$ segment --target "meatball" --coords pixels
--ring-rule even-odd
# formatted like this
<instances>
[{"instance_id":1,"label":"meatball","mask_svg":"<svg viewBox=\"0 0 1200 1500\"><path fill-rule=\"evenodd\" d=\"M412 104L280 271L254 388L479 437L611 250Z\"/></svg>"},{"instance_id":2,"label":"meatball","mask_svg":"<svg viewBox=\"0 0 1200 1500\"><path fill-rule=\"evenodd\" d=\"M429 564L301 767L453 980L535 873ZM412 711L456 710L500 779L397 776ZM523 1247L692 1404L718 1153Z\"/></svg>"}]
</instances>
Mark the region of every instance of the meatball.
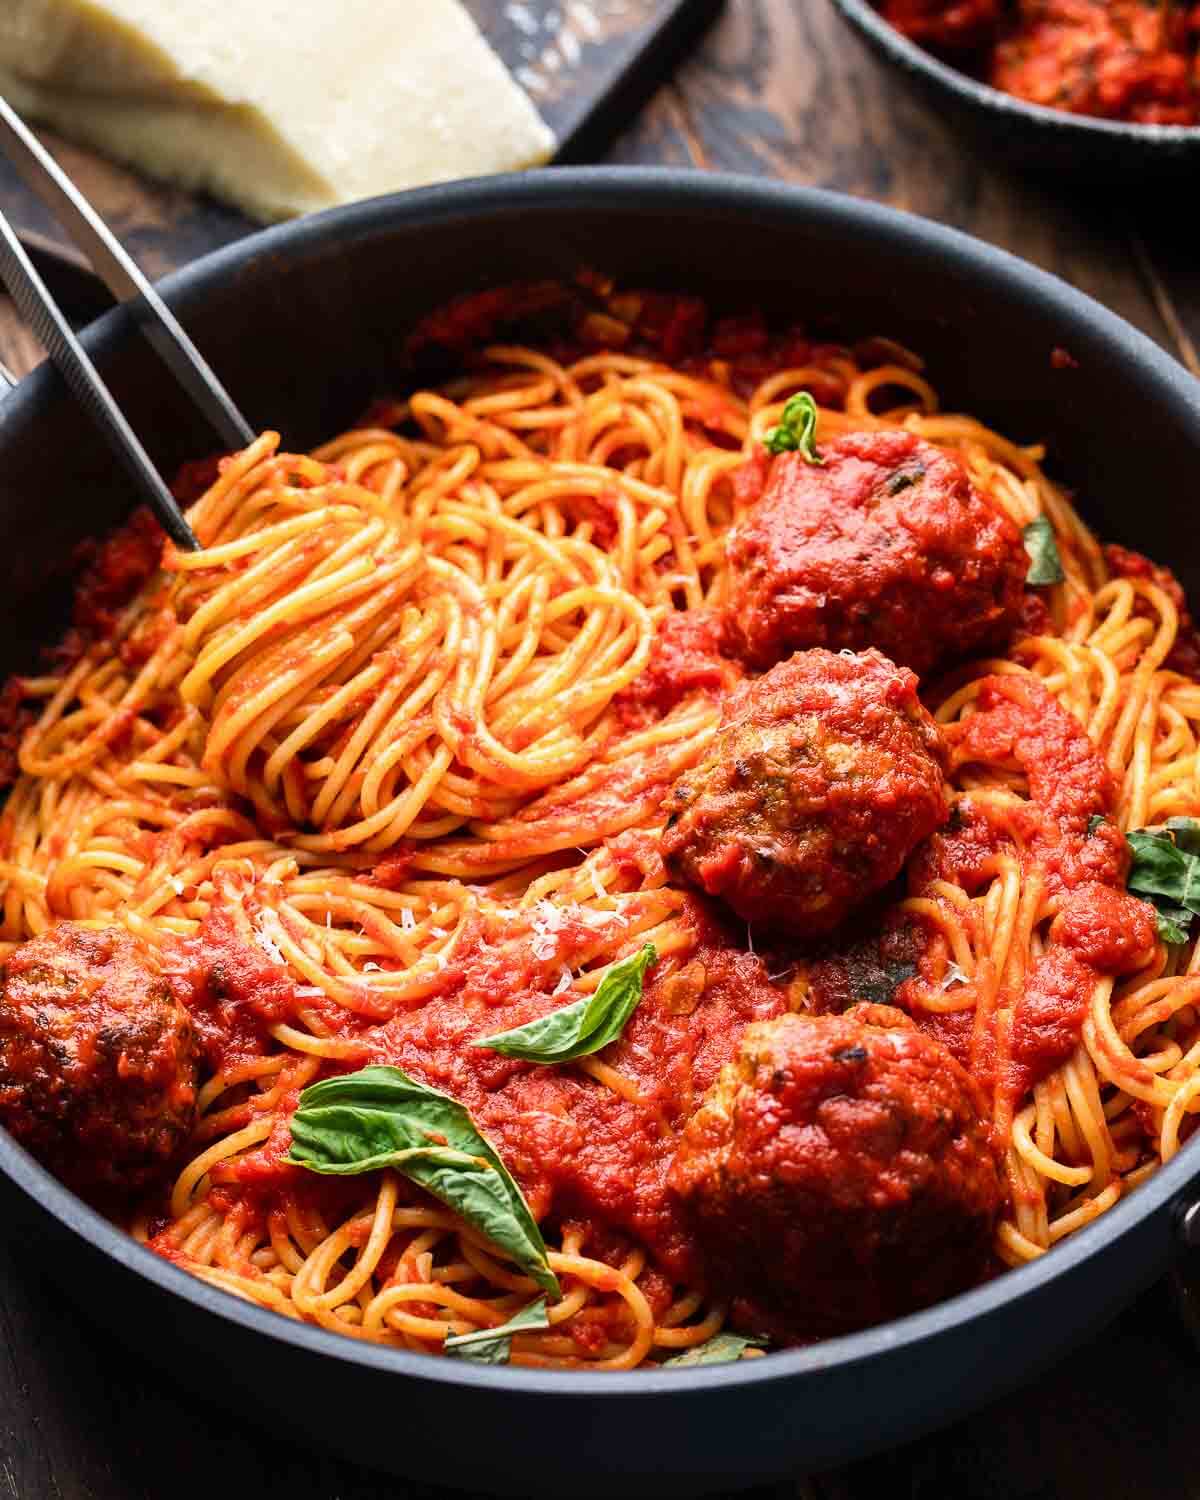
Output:
<instances>
[{"instance_id":1,"label":"meatball","mask_svg":"<svg viewBox=\"0 0 1200 1500\"><path fill-rule=\"evenodd\" d=\"M14 950L0 974L0 1124L70 1186L87 1193L136 1193L160 1181L194 1126L199 1056L188 1011L173 997L154 951L119 927L96 930L68 921Z\"/></svg>"},{"instance_id":2,"label":"meatball","mask_svg":"<svg viewBox=\"0 0 1200 1500\"><path fill-rule=\"evenodd\" d=\"M668 818L660 846L668 872L723 900L744 919L809 939L830 933L856 907L896 877L915 845L939 827L947 815L939 729L917 698L917 677L872 650L861 654L803 651L738 690L727 702L722 724L702 763L678 778L664 800Z\"/></svg>"},{"instance_id":3,"label":"meatball","mask_svg":"<svg viewBox=\"0 0 1200 1500\"><path fill-rule=\"evenodd\" d=\"M736 1058L726 1066L683 1132L668 1180L700 1245L704 1280L730 1299L739 1325L783 1342L801 1342L872 1325L919 1309L969 1286L984 1274L1003 1190L976 1084L947 1051L896 1009L866 1005L837 1016L788 1015L748 1026Z\"/></svg>"},{"instance_id":4,"label":"meatball","mask_svg":"<svg viewBox=\"0 0 1200 1500\"><path fill-rule=\"evenodd\" d=\"M849 433L823 449L824 466L812 465L799 453L780 454L770 467L762 494L730 532L727 547L731 575L727 625L731 648L753 666L766 667L799 649L815 647L862 649L871 645L918 673L1007 637L1017 622L1028 562L1019 530L976 491L959 459L903 430Z\"/></svg>"}]
</instances>

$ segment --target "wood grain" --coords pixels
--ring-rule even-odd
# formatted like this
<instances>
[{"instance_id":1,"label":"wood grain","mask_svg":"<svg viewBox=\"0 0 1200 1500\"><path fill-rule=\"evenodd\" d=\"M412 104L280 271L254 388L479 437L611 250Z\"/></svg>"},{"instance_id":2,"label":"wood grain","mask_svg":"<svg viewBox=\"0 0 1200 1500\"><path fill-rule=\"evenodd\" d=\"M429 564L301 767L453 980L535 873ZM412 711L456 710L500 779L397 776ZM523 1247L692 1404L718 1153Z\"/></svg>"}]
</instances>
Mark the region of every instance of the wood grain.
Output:
<instances>
[{"instance_id":1,"label":"wood grain","mask_svg":"<svg viewBox=\"0 0 1200 1500\"><path fill-rule=\"evenodd\" d=\"M870 57L825 0L795 6L787 0L742 0L680 72L679 88L706 164L855 193L938 220L1009 248L1088 292L1158 339L1170 344L1170 334L1147 288L1132 270L1132 228L1120 205L1064 201L1064 187L1042 185L983 162L964 148L951 129Z\"/></svg>"},{"instance_id":2,"label":"wood grain","mask_svg":"<svg viewBox=\"0 0 1200 1500\"><path fill-rule=\"evenodd\" d=\"M1200 343L1200 288L1194 238L1177 205L1098 202L1032 183L969 156L947 128L869 59L822 0L731 0L726 15L695 55L627 128L610 155L612 160L765 173L870 197L959 226L1034 260L1109 304L1183 358ZM205 1404L186 1400L90 1330L17 1252L0 1247L0 1500L150 1500L286 1492L290 1500L433 1500L444 1492L398 1482L295 1450ZM1200 1464L1195 1455L1194 1414L1200 1404L1200 1361L1184 1340L1162 1288L1144 1298L1105 1334L1025 1390L936 1435L840 1471L750 1492L752 1500L1200 1500ZM24 367L37 353L0 302L0 358ZM152 255L153 241L143 238L138 253Z\"/></svg>"}]
</instances>

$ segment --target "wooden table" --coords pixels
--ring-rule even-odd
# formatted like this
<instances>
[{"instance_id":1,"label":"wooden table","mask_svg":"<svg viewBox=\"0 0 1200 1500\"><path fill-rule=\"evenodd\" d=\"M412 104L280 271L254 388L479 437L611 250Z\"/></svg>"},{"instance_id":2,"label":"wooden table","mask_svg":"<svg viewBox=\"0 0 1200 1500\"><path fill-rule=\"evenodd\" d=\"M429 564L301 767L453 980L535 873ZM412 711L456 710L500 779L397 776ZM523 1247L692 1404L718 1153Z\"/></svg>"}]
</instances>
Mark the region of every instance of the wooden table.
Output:
<instances>
[{"instance_id":1,"label":"wooden table","mask_svg":"<svg viewBox=\"0 0 1200 1500\"><path fill-rule=\"evenodd\" d=\"M871 197L954 225L1015 251L1064 277L1142 328L1200 376L1200 271L1183 190L1168 194L1166 207L1099 190L1086 198L1068 188L1032 184L973 158L936 118L874 65L822 0L730 0L728 12L700 51L656 97L611 151L611 161L767 174ZM217 1410L183 1397L80 1321L73 1309L16 1253L0 1249L0 1500L121 1500L287 1493L290 1500L411 1500L441 1492L404 1484L289 1448ZM1200 1457L1193 1432L1200 1401L1200 1358L1184 1337L1164 1287L1150 1293L1098 1340L1016 1395L933 1437L835 1474L795 1480L754 1494L812 1500L1166 1500L1200 1496ZM35 362L39 353L0 299L0 359L19 371Z\"/></svg>"}]
</instances>

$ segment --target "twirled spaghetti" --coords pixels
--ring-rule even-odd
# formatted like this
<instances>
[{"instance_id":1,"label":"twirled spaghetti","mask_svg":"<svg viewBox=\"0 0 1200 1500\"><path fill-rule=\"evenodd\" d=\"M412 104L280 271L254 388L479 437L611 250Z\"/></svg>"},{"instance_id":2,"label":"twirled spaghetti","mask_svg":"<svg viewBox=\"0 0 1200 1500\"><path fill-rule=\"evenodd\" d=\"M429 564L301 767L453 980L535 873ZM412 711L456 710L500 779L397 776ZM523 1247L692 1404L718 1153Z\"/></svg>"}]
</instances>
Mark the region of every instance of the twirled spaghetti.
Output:
<instances>
[{"instance_id":1,"label":"twirled spaghetti","mask_svg":"<svg viewBox=\"0 0 1200 1500\"><path fill-rule=\"evenodd\" d=\"M472 1075L479 1099L499 1100L490 1124L544 1229L564 1295L548 1307L549 1329L514 1337L515 1362L624 1369L703 1345L725 1325L727 1307L672 1270L687 1259L657 1226L658 1200L613 1172L575 1180L566 1164L585 1139L637 1140L662 1159L749 1020L822 1006L812 954L721 927L665 871L657 850L665 791L709 746L738 673L704 632L730 591L723 538L743 507L738 477L797 390L818 396L817 440L900 427L962 457L978 491L1019 526L1047 517L1065 573L1009 649L923 690L949 741L952 817L988 830L985 855L961 878L950 855L915 858L888 918L920 936L920 953L893 998L985 1079L1008 1182L995 1248L1009 1265L1034 1257L1107 1208L1177 1150L1200 1103L1200 956L1192 944L1158 944L1135 972L1098 977L1069 1055L1021 1089L1010 1042L1032 971L1054 951L1066 897L1048 850L1027 832L1042 769L981 729L987 713L1066 714L1119 787L1112 814L1124 830L1200 813L1200 681L1180 670L1181 603L1168 577L1100 547L1041 465L1041 450L1017 445L968 416L944 415L915 358L882 343L854 352L732 332L707 355L684 360L599 347L562 357L526 346L491 346L460 379L393 405L387 426L361 426L309 456L281 453L274 433L228 459L188 515L204 550L164 560L68 664L20 683L31 720L3 818L4 953L67 922L122 928L150 947L196 1019L208 1065L187 1157L167 1198L145 1200L128 1221L133 1233L203 1278L271 1309L355 1336L435 1352L447 1337L505 1323L536 1290L468 1224L390 1171L329 1183L281 1162L298 1094L318 1077L377 1061L419 1068L454 1092L457 1047L515 994L539 1011L593 992L610 964L652 941L659 960L638 1024L619 1046L541 1073ZM599 331L619 342L638 300L617 299ZM664 620L696 620L695 634L663 656Z\"/></svg>"}]
</instances>

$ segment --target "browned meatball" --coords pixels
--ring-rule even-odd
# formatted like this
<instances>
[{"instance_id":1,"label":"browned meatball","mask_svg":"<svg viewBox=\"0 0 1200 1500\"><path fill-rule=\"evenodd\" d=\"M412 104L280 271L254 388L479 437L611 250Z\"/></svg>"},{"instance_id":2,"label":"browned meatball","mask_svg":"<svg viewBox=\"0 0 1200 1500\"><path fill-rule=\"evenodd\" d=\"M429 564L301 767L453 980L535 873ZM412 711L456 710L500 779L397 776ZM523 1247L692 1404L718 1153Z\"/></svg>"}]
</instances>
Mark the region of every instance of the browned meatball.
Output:
<instances>
[{"instance_id":1,"label":"browned meatball","mask_svg":"<svg viewBox=\"0 0 1200 1500\"><path fill-rule=\"evenodd\" d=\"M858 1006L838 1017L789 1015L748 1026L740 1048L685 1128L668 1179L701 1246L705 1280L732 1300L738 1325L786 1342L799 1342L869 1326L913 1311L972 1285L984 1272L1003 1191L975 1083L942 1046L889 1006Z\"/></svg>"},{"instance_id":2,"label":"browned meatball","mask_svg":"<svg viewBox=\"0 0 1200 1500\"><path fill-rule=\"evenodd\" d=\"M946 805L937 726L918 700L916 676L873 651L859 653L801 652L740 689L728 702L722 725L702 763L679 777L664 802L668 818L661 849L669 872L722 899L746 920L808 938L828 934L856 907L896 877L913 848L945 821Z\"/></svg>"},{"instance_id":3,"label":"browned meatball","mask_svg":"<svg viewBox=\"0 0 1200 1500\"><path fill-rule=\"evenodd\" d=\"M918 673L1006 638L1015 626L1029 564L1019 530L976 491L959 459L906 431L882 430L845 435L822 449L823 466L813 466L799 453L782 454L769 466L763 492L730 533L727 544L731 580L727 627L731 648L752 665L764 668L802 648L875 648Z\"/></svg>"},{"instance_id":4,"label":"browned meatball","mask_svg":"<svg viewBox=\"0 0 1200 1500\"><path fill-rule=\"evenodd\" d=\"M84 1192L138 1192L160 1180L194 1125L198 1055L189 1014L172 995L153 950L118 927L95 930L68 921L13 951L0 975L0 1124L66 1182Z\"/></svg>"}]
</instances>

